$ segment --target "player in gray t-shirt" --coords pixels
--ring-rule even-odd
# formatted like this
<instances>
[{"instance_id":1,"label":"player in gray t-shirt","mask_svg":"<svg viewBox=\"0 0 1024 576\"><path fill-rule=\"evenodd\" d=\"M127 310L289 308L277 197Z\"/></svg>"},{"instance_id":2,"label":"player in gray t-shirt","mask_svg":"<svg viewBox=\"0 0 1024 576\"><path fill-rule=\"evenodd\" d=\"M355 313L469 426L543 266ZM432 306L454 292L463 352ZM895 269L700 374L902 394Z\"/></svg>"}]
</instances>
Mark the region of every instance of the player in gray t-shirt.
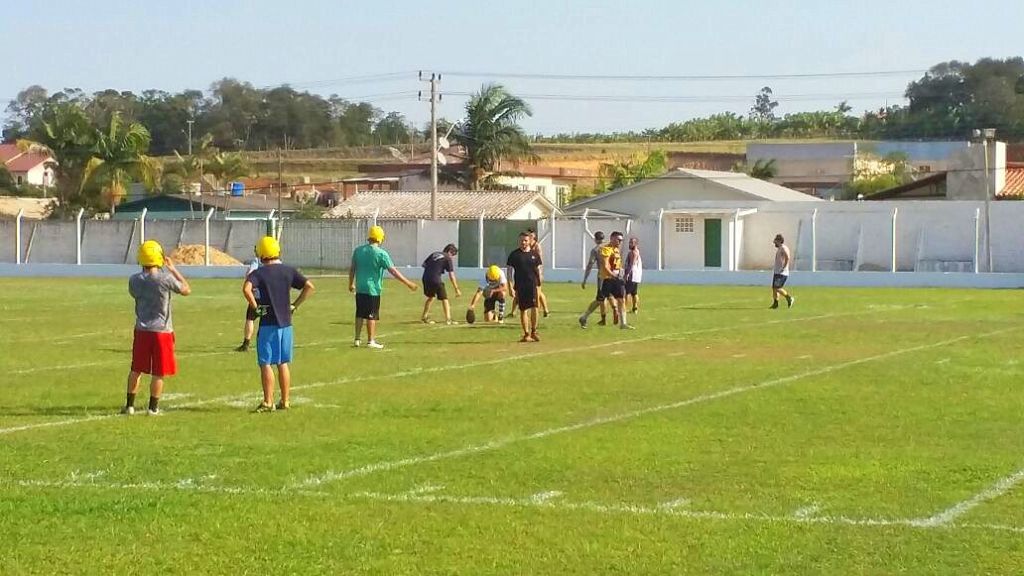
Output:
<instances>
[{"instance_id":1,"label":"player in gray t-shirt","mask_svg":"<svg viewBox=\"0 0 1024 576\"><path fill-rule=\"evenodd\" d=\"M121 413L128 415L134 414L134 401L139 388L142 374L151 374L149 415L159 415L159 398L162 392L164 377L174 375L177 367L174 352L174 337L171 307L171 292L186 296L192 293L189 284L169 259L165 258L160 244L151 240L143 243L138 250L138 261L143 270L129 278L128 289L135 302L136 317L133 344L131 369L127 382L126 403Z\"/></svg>"}]
</instances>

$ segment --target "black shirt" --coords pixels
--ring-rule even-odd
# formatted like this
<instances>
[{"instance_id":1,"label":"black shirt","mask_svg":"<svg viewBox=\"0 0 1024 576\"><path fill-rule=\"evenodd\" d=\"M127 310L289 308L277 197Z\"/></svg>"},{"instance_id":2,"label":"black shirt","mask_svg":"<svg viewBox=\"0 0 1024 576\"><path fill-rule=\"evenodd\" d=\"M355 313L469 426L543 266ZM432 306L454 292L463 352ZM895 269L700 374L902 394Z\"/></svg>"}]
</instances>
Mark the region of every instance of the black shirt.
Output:
<instances>
[{"instance_id":1,"label":"black shirt","mask_svg":"<svg viewBox=\"0 0 1024 576\"><path fill-rule=\"evenodd\" d=\"M422 280L425 283L441 283L443 274L447 272L450 273L454 271L454 265L451 257L447 254L443 252L434 252L427 257L422 264L424 270Z\"/></svg>"},{"instance_id":2,"label":"black shirt","mask_svg":"<svg viewBox=\"0 0 1024 576\"><path fill-rule=\"evenodd\" d=\"M536 286L539 280L538 273L538 267L542 263L538 253L533 251L525 252L518 248L511 252L506 264L514 270L514 281L516 286Z\"/></svg>"},{"instance_id":3,"label":"black shirt","mask_svg":"<svg viewBox=\"0 0 1024 576\"><path fill-rule=\"evenodd\" d=\"M267 313L261 317L260 326L270 326L287 327L292 325L292 318L290 296L290 288L302 289L307 282L306 277L293 267L280 263L264 265L250 274L248 278L257 294L257 303L261 306L267 306Z\"/></svg>"}]
</instances>

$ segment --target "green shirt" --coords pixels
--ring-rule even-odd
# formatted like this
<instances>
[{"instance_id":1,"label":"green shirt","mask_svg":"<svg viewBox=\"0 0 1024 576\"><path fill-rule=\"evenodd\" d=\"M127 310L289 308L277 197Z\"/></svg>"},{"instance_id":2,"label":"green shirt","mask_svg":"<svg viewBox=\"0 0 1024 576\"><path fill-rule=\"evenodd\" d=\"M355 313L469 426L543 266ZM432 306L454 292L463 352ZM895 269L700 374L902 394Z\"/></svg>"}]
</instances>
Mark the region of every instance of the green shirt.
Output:
<instances>
[{"instance_id":1,"label":"green shirt","mask_svg":"<svg viewBox=\"0 0 1024 576\"><path fill-rule=\"evenodd\" d=\"M394 266L389 254L376 244L365 244L355 249L352 257L356 268L355 279L356 293L377 296L381 295L383 275L386 270Z\"/></svg>"}]
</instances>

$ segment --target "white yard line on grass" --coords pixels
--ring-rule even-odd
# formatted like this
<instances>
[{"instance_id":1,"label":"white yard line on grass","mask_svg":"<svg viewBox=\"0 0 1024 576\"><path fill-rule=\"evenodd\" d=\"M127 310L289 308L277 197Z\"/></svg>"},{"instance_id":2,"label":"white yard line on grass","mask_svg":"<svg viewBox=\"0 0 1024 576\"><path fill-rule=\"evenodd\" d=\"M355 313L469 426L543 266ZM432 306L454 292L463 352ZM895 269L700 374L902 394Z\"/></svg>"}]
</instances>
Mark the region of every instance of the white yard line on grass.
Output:
<instances>
[{"instance_id":1,"label":"white yard line on grass","mask_svg":"<svg viewBox=\"0 0 1024 576\"><path fill-rule=\"evenodd\" d=\"M924 526L941 526L946 525L980 505L988 501L999 497L1007 493L1024 480L1024 468L1014 473L1001 479L992 485L968 499L962 501L947 509L928 518L917 519L912 521L915 525Z\"/></svg>"},{"instance_id":2,"label":"white yard line on grass","mask_svg":"<svg viewBox=\"0 0 1024 576\"><path fill-rule=\"evenodd\" d=\"M886 527L953 530L967 529L1024 534L1024 527L996 524L924 524L908 519L878 519L841 516L796 515L784 516L754 513L737 513L688 509L689 500L679 499L654 506L623 503L575 502L566 500L563 491L545 491L523 498L484 496L471 497L437 494L444 486L427 485L397 494L362 492L340 495L344 500L368 500L391 503L426 504L447 504L465 506L500 506L527 509L538 509L595 513L603 515L634 515L672 517L699 520L785 524L838 525L861 527ZM31 489L86 490L181 492L229 496L290 497L297 496L330 499L338 497L329 493L305 489L212 485L216 477L184 478L176 481L102 482L105 471L82 474L74 472L62 480L0 480L0 485Z\"/></svg>"},{"instance_id":3,"label":"white yard line on grass","mask_svg":"<svg viewBox=\"0 0 1024 576\"><path fill-rule=\"evenodd\" d=\"M987 338L1020 329L1015 327L979 334L962 336L928 344L910 347L806 371L792 375L706 394L680 401L592 419L574 424L542 430L531 434L497 439L481 444L470 445L453 450L395 460L378 462L343 471L329 471L297 483L296 487L318 486L327 483L371 475L380 472L497 450L521 442L542 439L557 435L633 419L653 414L717 400L749 392L787 384L810 377L820 376L854 366L907 354L936 348L975 338Z\"/></svg>"},{"instance_id":4,"label":"white yard line on grass","mask_svg":"<svg viewBox=\"0 0 1024 576\"><path fill-rule=\"evenodd\" d=\"M484 361L424 368L419 368L379 375L341 378L336 380L293 386L292 391L305 390L384 379L401 378L418 375L474 368L506 363L510 361L535 358L559 354L586 351L665 338L671 336L682 337L714 332L728 331L765 325L800 322L832 317L859 314L852 312L776 320L758 324L745 323L738 325L723 326L673 333L661 334L638 338L613 341L585 346L542 351L512 356L506 356ZM1 435L43 428L64 426L122 417L116 413L106 414L24 425L7 428L0 428ZM254 398L256 393L243 393L196 401L168 407L171 411L183 408L191 408L213 404L229 403ZM204 355L230 354L234 352L211 352ZM67 369L95 365L86 364L66 367Z\"/></svg>"},{"instance_id":5,"label":"white yard line on grass","mask_svg":"<svg viewBox=\"0 0 1024 576\"><path fill-rule=\"evenodd\" d=\"M497 497L488 496L478 497L466 497L429 493L424 494L408 492L397 494L390 494L371 492L360 492L343 496L349 499L362 499L392 503L433 504L449 504L465 506L499 506L528 509L541 509L567 511L581 511L609 515L664 516L699 520L738 521L752 521L776 524L842 525L860 527L896 527L926 529L972 529L1003 532L1024 533L1024 527L990 524L953 524L942 526L917 524L908 519L880 519L839 516L796 515L782 516L754 513L736 513L694 510L675 505L648 506L632 504L609 504L594 502L574 502L553 498L539 498L535 495L527 498Z\"/></svg>"}]
</instances>

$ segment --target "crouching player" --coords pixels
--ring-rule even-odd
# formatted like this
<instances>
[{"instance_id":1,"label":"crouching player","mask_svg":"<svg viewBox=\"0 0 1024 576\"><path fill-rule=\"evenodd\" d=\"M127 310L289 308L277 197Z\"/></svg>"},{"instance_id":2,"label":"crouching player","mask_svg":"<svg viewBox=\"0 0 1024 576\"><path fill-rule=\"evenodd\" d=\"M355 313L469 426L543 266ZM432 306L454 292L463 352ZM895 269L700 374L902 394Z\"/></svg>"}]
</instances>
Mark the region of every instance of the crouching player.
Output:
<instances>
[{"instance_id":1,"label":"crouching player","mask_svg":"<svg viewBox=\"0 0 1024 576\"><path fill-rule=\"evenodd\" d=\"M256 412L273 412L274 367L277 368L281 397L275 409L286 410L290 407L290 363L292 359L293 344L292 314L314 291L314 285L296 269L280 262L281 249L277 239L266 235L257 243L256 252L261 262L261 267L250 274L243 285L243 293L250 309L255 310L260 322L257 338L257 358L261 376L263 399L257 407ZM291 289L302 290L294 302L289 302Z\"/></svg>"},{"instance_id":2,"label":"crouching player","mask_svg":"<svg viewBox=\"0 0 1024 576\"><path fill-rule=\"evenodd\" d=\"M121 414L134 415L134 403L140 384L142 374L151 374L148 415L160 415L158 406L163 387L164 377L176 374L176 361L174 351L174 334L171 315L171 292L186 296L191 293L190 285L169 259L164 257L162 247L155 240L143 242L138 251L138 262L143 270L129 278L128 291L135 301L136 318L132 351L132 361L127 383L126 403Z\"/></svg>"},{"instance_id":3,"label":"crouching player","mask_svg":"<svg viewBox=\"0 0 1024 576\"><path fill-rule=\"evenodd\" d=\"M491 265L488 269L470 303L467 313L467 321L475 316L475 307L482 296L484 299L485 322L493 322L504 323L506 299L509 288L506 275L497 265Z\"/></svg>"}]
</instances>

